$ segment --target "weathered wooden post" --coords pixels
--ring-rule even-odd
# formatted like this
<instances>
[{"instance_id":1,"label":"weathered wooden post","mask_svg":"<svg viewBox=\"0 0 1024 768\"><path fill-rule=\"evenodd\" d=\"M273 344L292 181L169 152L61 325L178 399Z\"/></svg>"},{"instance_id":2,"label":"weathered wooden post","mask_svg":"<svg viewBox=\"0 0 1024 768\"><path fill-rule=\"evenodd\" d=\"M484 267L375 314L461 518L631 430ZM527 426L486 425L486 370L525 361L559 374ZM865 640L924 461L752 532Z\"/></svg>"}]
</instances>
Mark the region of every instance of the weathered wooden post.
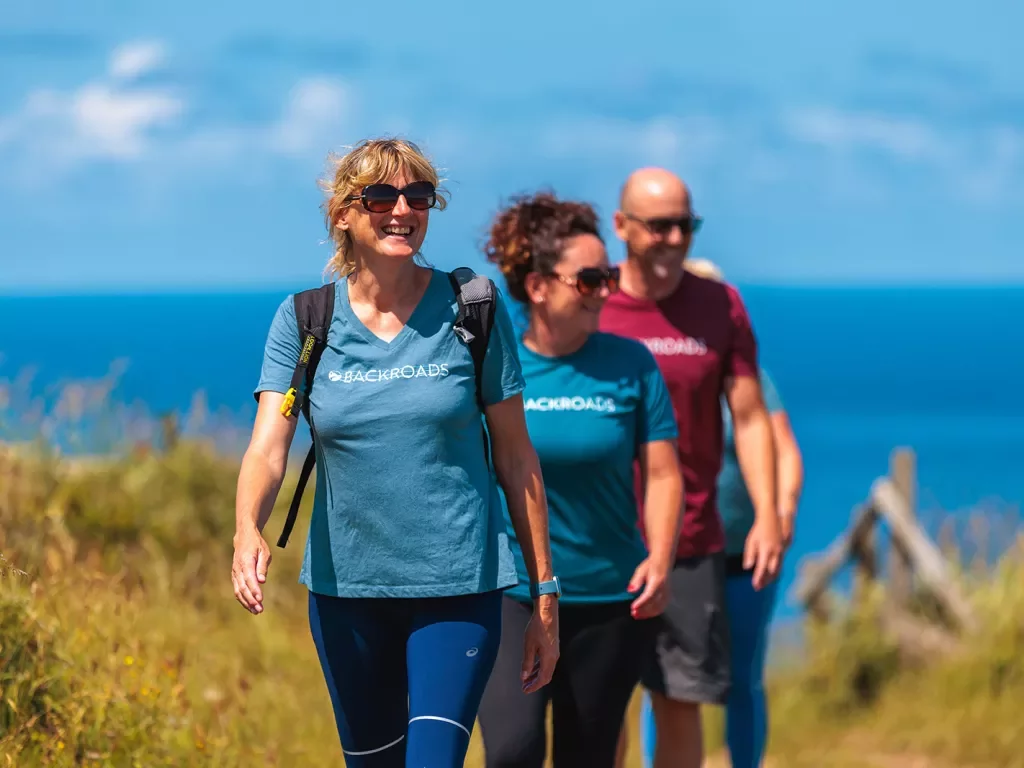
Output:
<instances>
[{"instance_id":1,"label":"weathered wooden post","mask_svg":"<svg viewBox=\"0 0 1024 768\"><path fill-rule=\"evenodd\" d=\"M899 608L907 607L913 596L913 570L910 558L897 537L891 536L888 558L888 591L891 602ZM890 455L890 480L903 500L911 522L917 524L917 494L916 457L912 449L898 448Z\"/></svg>"},{"instance_id":2,"label":"weathered wooden post","mask_svg":"<svg viewBox=\"0 0 1024 768\"><path fill-rule=\"evenodd\" d=\"M851 554L856 564L856 568L854 576L853 595L855 601L859 602L867 598L874 583L877 578L878 565L877 560L877 532L875 526L862 526L856 538L851 540Z\"/></svg>"}]
</instances>

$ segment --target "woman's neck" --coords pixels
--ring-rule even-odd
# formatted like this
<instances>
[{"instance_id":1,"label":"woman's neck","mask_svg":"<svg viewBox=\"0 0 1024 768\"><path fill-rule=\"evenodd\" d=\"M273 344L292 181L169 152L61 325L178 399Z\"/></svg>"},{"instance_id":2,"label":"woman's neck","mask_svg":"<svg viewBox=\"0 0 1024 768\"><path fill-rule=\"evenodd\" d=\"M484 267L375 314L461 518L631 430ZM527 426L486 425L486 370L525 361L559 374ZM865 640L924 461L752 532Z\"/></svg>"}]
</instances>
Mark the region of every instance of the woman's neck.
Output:
<instances>
[{"instance_id":1,"label":"woman's neck","mask_svg":"<svg viewBox=\"0 0 1024 768\"><path fill-rule=\"evenodd\" d=\"M557 329L532 312L529 325L523 337L523 342L528 349L540 355L548 357L562 357L572 354L580 349L586 342L590 336L590 332L584 330L578 331L564 329Z\"/></svg>"},{"instance_id":2,"label":"woman's neck","mask_svg":"<svg viewBox=\"0 0 1024 768\"><path fill-rule=\"evenodd\" d=\"M396 260L377 256L363 257L356 256L357 269L348 277L350 301L369 304L382 313L392 312L409 304L416 304L426 287L425 275L430 271L415 264L412 259Z\"/></svg>"}]
</instances>

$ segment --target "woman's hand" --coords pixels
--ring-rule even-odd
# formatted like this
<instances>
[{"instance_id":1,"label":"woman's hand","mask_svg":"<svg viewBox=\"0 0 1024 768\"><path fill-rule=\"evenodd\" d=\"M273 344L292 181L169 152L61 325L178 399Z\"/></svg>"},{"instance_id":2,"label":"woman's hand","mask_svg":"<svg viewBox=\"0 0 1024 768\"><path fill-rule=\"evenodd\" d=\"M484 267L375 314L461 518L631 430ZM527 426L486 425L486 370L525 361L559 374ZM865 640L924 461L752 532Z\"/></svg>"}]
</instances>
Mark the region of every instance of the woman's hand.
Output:
<instances>
[{"instance_id":1,"label":"woman's hand","mask_svg":"<svg viewBox=\"0 0 1024 768\"><path fill-rule=\"evenodd\" d=\"M645 507L645 524L649 555L637 567L628 585L628 591L633 594L640 593L630 606L633 619L648 619L663 613L670 599L669 574L675 562L684 502L682 476L678 458L678 448L675 440L658 440L644 444L639 454L643 475L646 480Z\"/></svg>"},{"instance_id":2,"label":"woman's hand","mask_svg":"<svg viewBox=\"0 0 1024 768\"><path fill-rule=\"evenodd\" d=\"M236 490L236 531L233 538L234 552L232 567L232 580L236 597L242 606L257 615L263 612L263 596L260 584L265 583L272 553L261 533L269 518L286 471L288 452L295 432L296 417L282 418L281 409L285 396L281 393L266 391L260 394L256 418L250 443L242 459Z\"/></svg>"},{"instance_id":3,"label":"woman's hand","mask_svg":"<svg viewBox=\"0 0 1024 768\"><path fill-rule=\"evenodd\" d=\"M234 554L232 568L232 579L235 597L241 605L255 615L263 613L263 597L260 585L266 582L267 572L272 558L270 549L256 527L252 526L244 528L236 533L234 539Z\"/></svg>"},{"instance_id":4,"label":"woman's hand","mask_svg":"<svg viewBox=\"0 0 1024 768\"><path fill-rule=\"evenodd\" d=\"M533 693L546 685L551 681L559 655L559 639L557 598L551 595L543 595L535 601L533 614L528 624L525 636L524 655L521 673L523 693Z\"/></svg>"},{"instance_id":5,"label":"woman's hand","mask_svg":"<svg viewBox=\"0 0 1024 768\"><path fill-rule=\"evenodd\" d=\"M634 619L646 619L661 615L667 606L672 593L668 576L670 569L668 565L653 562L651 558L647 558L638 565L628 586L628 591L634 594L643 589L641 593L631 605L631 612Z\"/></svg>"}]
</instances>

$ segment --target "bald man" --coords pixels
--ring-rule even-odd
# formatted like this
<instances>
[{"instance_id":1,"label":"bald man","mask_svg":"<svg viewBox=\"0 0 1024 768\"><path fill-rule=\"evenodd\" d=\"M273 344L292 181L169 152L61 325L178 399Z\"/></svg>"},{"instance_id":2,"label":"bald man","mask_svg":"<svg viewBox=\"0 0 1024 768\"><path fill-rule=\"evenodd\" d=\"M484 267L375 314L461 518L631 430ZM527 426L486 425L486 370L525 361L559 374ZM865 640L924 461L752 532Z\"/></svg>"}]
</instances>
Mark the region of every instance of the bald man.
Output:
<instances>
[{"instance_id":1,"label":"bald man","mask_svg":"<svg viewBox=\"0 0 1024 768\"><path fill-rule=\"evenodd\" d=\"M615 234L625 243L627 259L621 266L620 291L609 298L602 311L601 330L644 341L654 355L668 385L678 421L680 454L684 469L685 507L676 563L671 575L672 601L661 618L662 630L641 682L651 695L657 732L654 768L699 768L703 758L700 704L724 705L730 687L729 644L725 611L726 558L723 525L716 506L716 483L723 459L722 395L732 414L738 460L755 508L755 520L739 567L749 571L757 589L776 577L782 552L775 484L775 454L769 417L762 397L755 336L741 298L732 286L685 271L684 263L701 220L692 212L690 192L681 179L663 168L646 168L635 171L625 183L614 219ZM638 477L637 497L642 524L642 478Z\"/></svg>"}]
</instances>

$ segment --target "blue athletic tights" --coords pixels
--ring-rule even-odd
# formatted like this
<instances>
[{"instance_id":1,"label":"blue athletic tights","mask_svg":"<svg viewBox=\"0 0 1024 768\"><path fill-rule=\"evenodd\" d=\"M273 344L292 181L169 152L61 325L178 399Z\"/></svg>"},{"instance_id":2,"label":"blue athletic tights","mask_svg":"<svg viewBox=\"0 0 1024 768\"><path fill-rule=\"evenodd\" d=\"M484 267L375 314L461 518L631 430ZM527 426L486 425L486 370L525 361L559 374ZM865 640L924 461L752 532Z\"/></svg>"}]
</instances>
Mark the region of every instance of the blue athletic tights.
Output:
<instances>
[{"instance_id":1,"label":"blue athletic tights","mask_svg":"<svg viewBox=\"0 0 1024 768\"><path fill-rule=\"evenodd\" d=\"M309 594L309 615L312 634L324 672L347 768L457 768L463 765L482 695L496 657L500 639L502 593L495 591L477 595L420 599L356 599Z\"/></svg>"},{"instance_id":2,"label":"blue athletic tights","mask_svg":"<svg viewBox=\"0 0 1024 768\"><path fill-rule=\"evenodd\" d=\"M769 626L774 608L777 579L760 591L753 590L751 574L745 573L727 577L727 614L729 622L731 683L726 709L726 740L733 768L759 768L764 755L768 725L767 705L763 685ZM653 766L656 737L656 729L649 696L645 691L641 712L641 745L645 768Z\"/></svg>"}]
</instances>

